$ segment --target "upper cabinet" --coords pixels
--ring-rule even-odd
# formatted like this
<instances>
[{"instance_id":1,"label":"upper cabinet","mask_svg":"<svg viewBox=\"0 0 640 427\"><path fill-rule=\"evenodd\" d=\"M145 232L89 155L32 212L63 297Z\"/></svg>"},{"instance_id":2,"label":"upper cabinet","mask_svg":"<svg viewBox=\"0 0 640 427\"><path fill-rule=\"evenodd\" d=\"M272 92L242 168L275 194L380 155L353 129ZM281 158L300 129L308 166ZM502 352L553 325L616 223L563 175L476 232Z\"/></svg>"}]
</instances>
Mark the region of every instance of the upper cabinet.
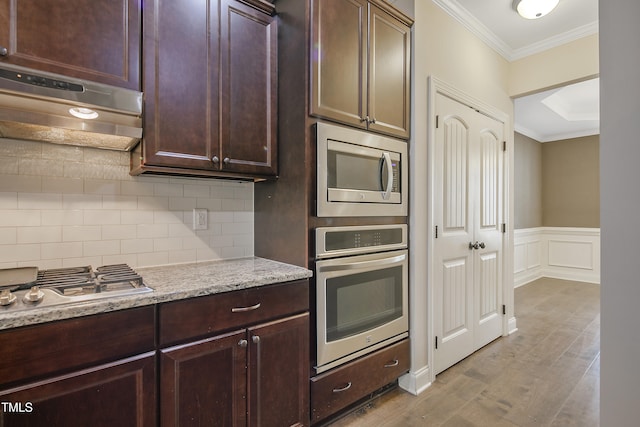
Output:
<instances>
[{"instance_id":1,"label":"upper cabinet","mask_svg":"<svg viewBox=\"0 0 640 427\"><path fill-rule=\"evenodd\" d=\"M203 176L269 177L277 174L277 24L272 4L258 0L210 0L206 1L176 0L168 1L152 0L145 3L143 44L144 90L145 97L144 138L132 155L132 175L148 172Z\"/></svg>"},{"instance_id":2,"label":"upper cabinet","mask_svg":"<svg viewBox=\"0 0 640 427\"><path fill-rule=\"evenodd\" d=\"M366 0L314 0L312 15L311 88L311 114L350 125L407 139L410 132L410 84L411 20L380 2L370 2Z\"/></svg>"},{"instance_id":3,"label":"upper cabinet","mask_svg":"<svg viewBox=\"0 0 640 427\"><path fill-rule=\"evenodd\" d=\"M6 63L136 90L140 90L140 59L141 9L140 0L0 0L0 65Z\"/></svg>"}]
</instances>

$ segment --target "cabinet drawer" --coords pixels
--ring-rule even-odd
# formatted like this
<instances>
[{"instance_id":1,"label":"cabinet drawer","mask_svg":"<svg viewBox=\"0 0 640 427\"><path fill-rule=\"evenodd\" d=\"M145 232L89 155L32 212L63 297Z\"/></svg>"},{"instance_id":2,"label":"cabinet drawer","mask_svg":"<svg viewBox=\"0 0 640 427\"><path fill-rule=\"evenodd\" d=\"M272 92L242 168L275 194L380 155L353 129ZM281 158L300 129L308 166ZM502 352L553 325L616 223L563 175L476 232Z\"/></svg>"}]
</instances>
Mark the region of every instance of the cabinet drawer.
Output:
<instances>
[{"instance_id":1,"label":"cabinet drawer","mask_svg":"<svg viewBox=\"0 0 640 427\"><path fill-rule=\"evenodd\" d=\"M369 355L311 379L311 390L312 422L316 422L324 419L364 397L368 394L395 380L409 369L410 359L409 339L406 339Z\"/></svg>"},{"instance_id":2,"label":"cabinet drawer","mask_svg":"<svg viewBox=\"0 0 640 427\"><path fill-rule=\"evenodd\" d=\"M309 287L308 280L302 280L274 285L265 286L172 302L162 304L159 308L159 346L165 346L187 341L233 329L240 328L268 320L309 310Z\"/></svg>"},{"instance_id":3,"label":"cabinet drawer","mask_svg":"<svg viewBox=\"0 0 640 427\"><path fill-rule=\"evenodd\" d=\"M148 306L131 309L13 329L0 333L0 347L2 354L0 361L0 388L12 383L20 382L114 360L153 350L155 345L155 306Z\"/></svg>"}]
</instances>

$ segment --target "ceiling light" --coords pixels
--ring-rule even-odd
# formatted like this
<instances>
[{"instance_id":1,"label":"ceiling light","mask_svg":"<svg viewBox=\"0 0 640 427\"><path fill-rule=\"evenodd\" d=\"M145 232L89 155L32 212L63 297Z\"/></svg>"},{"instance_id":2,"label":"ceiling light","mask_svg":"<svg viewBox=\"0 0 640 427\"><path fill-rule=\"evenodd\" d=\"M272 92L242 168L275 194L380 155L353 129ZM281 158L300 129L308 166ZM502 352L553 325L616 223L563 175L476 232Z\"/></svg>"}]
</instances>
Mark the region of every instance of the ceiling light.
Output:
<instances>
[{"instance_id":1,"label":"ceiling light","mask_svg":"<svg viewBox=\"0 0 640 427\"><path fill-rule=\"evenodd\" d=\"M559 0L514 0L513 5L518 14L524 18L529 19L537 19L546 15L554 9L558 4Z\"/></svg>"},{"instance_id":2,"label":"ceiling light","mask_svg":"<svg viewBox=\"0 0 640 427\"><path fill-rule=\"evenodd\" d=\"M81 119L94 119L98 117L100 115L95 111L93 110L88 108L78 107L74 107L69 109L69 113L74 116Z\"/></svg>"}]
</instances>

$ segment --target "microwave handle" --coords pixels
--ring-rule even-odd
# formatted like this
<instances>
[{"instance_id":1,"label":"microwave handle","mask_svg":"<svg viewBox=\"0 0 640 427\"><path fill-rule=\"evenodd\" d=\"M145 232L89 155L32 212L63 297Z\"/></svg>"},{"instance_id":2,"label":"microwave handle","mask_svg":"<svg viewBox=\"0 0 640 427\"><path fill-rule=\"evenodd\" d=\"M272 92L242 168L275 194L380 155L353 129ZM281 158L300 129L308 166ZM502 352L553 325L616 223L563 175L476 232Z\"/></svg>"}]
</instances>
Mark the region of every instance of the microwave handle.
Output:
<instances>
[{"instance_id":1,"label":"microwave handle","mask_svg":"<svg viewBox=\"0 0 640 427\"><path fill-rule=\"evenodd\" d=\"M392 191L393 183L393 172L391 158L389 152L383 152L383 156L384 162L387 166L387 181L386 190L382 193L383 200L389 200ZM381 172L382 175L382 169Z\"/></svg>"}]
</instances>

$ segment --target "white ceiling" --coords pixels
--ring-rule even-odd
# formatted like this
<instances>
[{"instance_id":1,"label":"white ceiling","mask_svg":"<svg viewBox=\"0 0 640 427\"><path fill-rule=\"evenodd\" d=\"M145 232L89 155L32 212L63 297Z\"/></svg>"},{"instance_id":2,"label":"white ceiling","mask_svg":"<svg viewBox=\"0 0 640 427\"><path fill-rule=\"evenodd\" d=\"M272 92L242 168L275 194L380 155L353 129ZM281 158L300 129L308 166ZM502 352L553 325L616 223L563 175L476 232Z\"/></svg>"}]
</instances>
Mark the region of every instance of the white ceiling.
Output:
<instances>
[{"instance_id":1,"label":"white ceiling","mask_svg":"<svg viewBox=\"0 0 640 427\"><path fill-rule=\"evenodd\" d=\"M540 19L528 20L518 16L513 7L513 0L432 0L468 29L509 61L513 61L598 32L598 0L561 0L555 10ZM566 90L559 88L515 99L515 127L517 131L541 142L591 135L599 133L599 120L598 116L599 100L597 78L593 81L580 83ZM585 112L584 108L589 108L590 112Z\"/></svg>"}]
</instances>

